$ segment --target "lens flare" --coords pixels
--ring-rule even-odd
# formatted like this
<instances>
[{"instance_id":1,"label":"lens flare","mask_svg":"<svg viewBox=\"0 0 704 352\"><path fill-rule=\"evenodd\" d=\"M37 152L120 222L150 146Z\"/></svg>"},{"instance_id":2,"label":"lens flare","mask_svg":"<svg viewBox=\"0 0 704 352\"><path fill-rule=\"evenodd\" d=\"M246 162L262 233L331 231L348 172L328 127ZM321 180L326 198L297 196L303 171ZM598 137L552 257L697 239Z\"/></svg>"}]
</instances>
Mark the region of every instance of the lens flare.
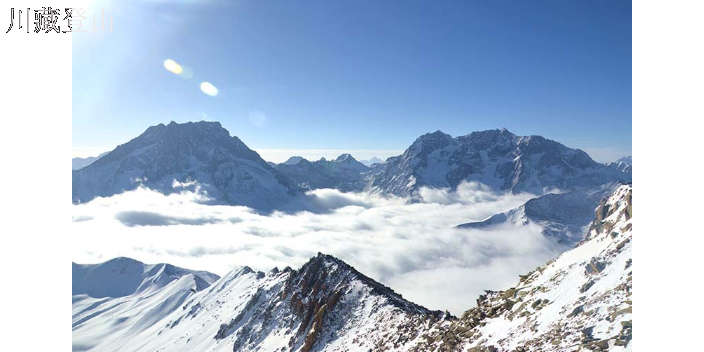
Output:
<instances>
[{"instance_id":1,"label":"lens flare","mask_svg":"<svg viewBox=\"0 0 704 352\"><path fill-rule=\"evenodd\" d=\"M208 82L202 82L200 86L200 88L203 92L204 93L210 96L216 96L218 93L218 89L212 84Z\"/></svg>"},{"instance_id":2,"label":"lens flare","mask_svg":"<svg viewBox=\"0 0 704 352\"><path fill-rule=\"evenodd\" d=\"M168 59L163 62L165 68L169 71L175 74L180 75L183 71L183 69L181 65L170 59Z\"/></svg>"}]
</instances>

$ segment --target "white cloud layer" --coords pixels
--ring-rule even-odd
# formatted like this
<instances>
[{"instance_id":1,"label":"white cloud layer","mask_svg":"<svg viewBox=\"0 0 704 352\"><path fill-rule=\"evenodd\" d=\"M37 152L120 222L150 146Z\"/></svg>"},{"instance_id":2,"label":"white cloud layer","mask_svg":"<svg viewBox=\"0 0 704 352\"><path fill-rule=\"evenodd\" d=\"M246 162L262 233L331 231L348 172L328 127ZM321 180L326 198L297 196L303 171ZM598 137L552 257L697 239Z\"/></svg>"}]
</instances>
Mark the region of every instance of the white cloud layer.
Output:
<instances>
[{"instance_id":1,"label":"white cloud layer","mask_svg":"<svg viewBox=\"0 0 704 352\"><path fill-rule=\"evenodd\" d=\"M387 198L361 193L344 193L327 189L310 192L308 196L322 212L272 213L265 216L245 207L203 205L204 195L190 191L165 195L144 188L107 198L98 198L88 203L73 206L73 261L84 263L101 262L117 256L127 256L149 263L166 262L191 269L209 270L221 275L234 268L246 265L258 270L267 271L276 266L297 268L318 252L330 254L342 259L360 271L394 289L408 299L433 309L447 309L456 315L473 306L478 295L486 289L503 289L517 283L517 276L535 268L558 254L560 247L541 234L541 228L533 225L517 227L508 225L489 229L454 229L460 223L482 220L491 215L517 207L533 196L528 194L495 194L481 184L465 183L455 191L423 189L420 202L399 198Z\"/></svg>"}]
</instances>

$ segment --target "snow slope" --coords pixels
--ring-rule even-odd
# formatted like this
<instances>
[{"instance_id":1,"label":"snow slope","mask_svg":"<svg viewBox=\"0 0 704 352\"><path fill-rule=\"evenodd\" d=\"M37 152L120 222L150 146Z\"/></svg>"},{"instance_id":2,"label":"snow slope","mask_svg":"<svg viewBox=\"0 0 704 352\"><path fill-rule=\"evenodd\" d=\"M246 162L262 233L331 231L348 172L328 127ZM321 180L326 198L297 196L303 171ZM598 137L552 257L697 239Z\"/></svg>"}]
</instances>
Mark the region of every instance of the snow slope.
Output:
<instances>
[{"instance_id":1,"label":"snow slope","mask_svg":"<svg viewBox=\"0 0 704 352\"><path fill-rule=\"evenodd\" d=\"M193 275L199 290L208 286L219 278L217 275L203 271L195 271L184 269L168 264L160 264L148 265L133 259L121 257L98 264L72 264L72 295L85 294L96 298L107 297L121 297L147 290L159 289L185 275Z\"/></svg>"}]
</instances>

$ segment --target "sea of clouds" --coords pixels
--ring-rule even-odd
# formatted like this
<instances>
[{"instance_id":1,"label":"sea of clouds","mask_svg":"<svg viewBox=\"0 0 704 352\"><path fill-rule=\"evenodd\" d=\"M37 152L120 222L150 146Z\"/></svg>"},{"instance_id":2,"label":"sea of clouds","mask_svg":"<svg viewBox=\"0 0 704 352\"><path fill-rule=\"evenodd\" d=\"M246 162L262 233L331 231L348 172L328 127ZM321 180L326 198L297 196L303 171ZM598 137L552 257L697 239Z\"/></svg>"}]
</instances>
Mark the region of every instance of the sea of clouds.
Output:
<instances>
[{"instance_id":1,"label":"sea of clouds","mask_svg":"<svg viewBox=\"0 0 704 352\"><path fill-rule=\"evenodd\" d=\"M344 193L328 188L307 193L307 202L315 205L308 211L259 213L247 207L207 205L208 197L197 188L167 195L143 188L73 206L72 260L79 263L97 263L119 256L131 257L147 263L165 262L190 269L206 270L222 275L231 270L245 265L265 272L275 267L299 267L319 252L333 255L345 261L363 273L401 293L405 298L433 309L446 309L456 315L473 306L478 295L487 289L504 289L514 285L518 277L558 255L564 248L542 235L540 226L506 224L484 229L455 229L458 224L482 220L490 216L520 206L535 195L496 193L479 183L464 183L455 190L422 189L416 199L385 197L364 193Z\"/></svg>"}]
</instances>

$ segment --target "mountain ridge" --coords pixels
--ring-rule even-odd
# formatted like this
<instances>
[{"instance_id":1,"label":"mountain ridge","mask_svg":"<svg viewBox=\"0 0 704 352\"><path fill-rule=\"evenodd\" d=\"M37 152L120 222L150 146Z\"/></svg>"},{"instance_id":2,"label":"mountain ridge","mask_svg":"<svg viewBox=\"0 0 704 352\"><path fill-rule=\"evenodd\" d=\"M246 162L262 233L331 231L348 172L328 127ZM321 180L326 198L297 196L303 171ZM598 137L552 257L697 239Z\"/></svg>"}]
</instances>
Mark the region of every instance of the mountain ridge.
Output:
<instances>
[{"instance_id":1,"label":"mountain ridge","mask_svg":"<svg viewBox=\"0 0 704 352\"><path fill-rule=\"evenodd\" d=\"M87 350L113 351L126 349L133 351L161 349L177 350L250 351L266 346L268 350L288 349L306 352L332 346L343 348L350 346L373 348L373 342L381 339L378 333L390 330L397 321L432 319L437 320L445 318L445 313L430 310L406 300L389 288L369 278L338 258L320 253L298 269L272 269L269 273L255 272L246 266L232 271L199 292L184 290L182 280L172 282L162 287L161 291L147 295L141 292L109 300L84 298L74 303L74 345ZM178 306L169 305L166 311L159 310L163 301L174 301L177 296ZM123 322L106 333L102 326L113 326L116 318ZM159 317L144 324L144 315ZM106 307L112 307L110 315L101 314ZM360 339L361 334L368 334L372 340ZM140 330L133 327L142 324Z\"/></svg>"},{"instance_id":2,"label":"mountain ridge","mask_svg":"<svg viewBox=\"0 0 704 352\"><path fill-rule=\"evenodd\" d=\"M291 180L299 187L309 190L324 188L330 188L337 189L344 192L359 191L364 187L364 174L369 168L349 154L345 153L333 160L329 160L322 158L316 161L310 161L306 159L298 157L292 157L287 162L276 165L276 170L280 172Z\"/></svg>"},{"instance_id":3,"label":"mountain ridge","mask_svg":"<svg viewBox=\"0 0 704 352\"><path fill-rule=\"evenodd\" d=\"M76 157L72 158L72 170L77 170L85 167L91 164L97 160L104 156L110 152L103 152L97 156L85 157L86 158Z\"/></svg>"},{"instance_id":4,"label":"mountain ridge","mask_svg":"<svg viewBox=\"0 0 704 352\"><path fill-rule=\"evenodd\" d=\"M367 189L374 192L404 196L413 195L422 187L445 188L455 189L462 181L479 181L496 190L515 192L529 192L540 195L548 189L574 190L596 186L614 181L631 182L631 173L614 170L591 159L587 153L578 149L572 149L552 140L539 136L518 136L505 129L499 129L473 132L467 135L454 137L441 131L426 134L421 136L400 156L389 158L386 163L374 169Z\"/></svg>"},{"instance_id":5,"label":"mountain ridge","mask_svg":"<svg viewBox=\"0 0 704 352\"><path fill-rule=\"evenodd\" d=\"M87 202L97 197L107 197L143 186L167 194L181 191L189 185L198 184L213 204L242 205L264 211L296 208L296 198L310 190L331 188L346 192L369 192L386 196L417 197L422 187L454 189L462 182L481 182L496 192L527 192L539 196L558 190L562 192L583 191L597 188L612 182L631 182L631 168L597 163L581 150L569 148L559 143L540 136L518 136L505 129L478 131L457 137L438 131L420 136L400 155L368 167L347 153L333 160L320 159L312 162L300 157L291 157L287 162L279 164L268 163L218 123L201 121L178 124L174 122L149 127L141 135L118 147L89 165L73 172L73 203Z\"/></svg>"},{"instance_id":6,"label":"mountain ridge","mask_svg":"<svg viewBox=\"0 0 704 352\"><path fill-rule=\"evenodd\" d=\"M610 162L605 164L606 166L619 171L624 172L632 172L632 156L627 156L619 159L613 162Z\"/></svg>"}]
</instances>

